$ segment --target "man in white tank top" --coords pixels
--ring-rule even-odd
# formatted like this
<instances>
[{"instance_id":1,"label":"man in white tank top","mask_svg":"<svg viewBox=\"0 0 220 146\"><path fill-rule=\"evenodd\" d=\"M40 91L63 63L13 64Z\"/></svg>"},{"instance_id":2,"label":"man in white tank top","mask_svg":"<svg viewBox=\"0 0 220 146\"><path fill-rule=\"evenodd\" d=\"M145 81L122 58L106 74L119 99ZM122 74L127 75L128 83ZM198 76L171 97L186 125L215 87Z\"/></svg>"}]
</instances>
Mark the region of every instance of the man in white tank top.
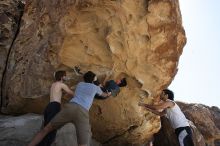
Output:
<instances>
[{"instance_id":1,"label":"man in white tank top","mask_svg":"<svg viewBox=\"0 0 220 146\"><path fill-rule=\"evenodd\" d=\"M155 114L160 116L164 116L165 115L169 120L171 125L175 130L176 135L177 135L180 146L194 146L192 138L192 132L190 127L188 121L183 113L179 107L173 100L174 99L174 95L172 91L167 89L164 89L160 97L161 101L159 104L154 105L150 105L142 103L139 103L139 106L143 106L148 110Z\"/></svg>"}]
</instances>

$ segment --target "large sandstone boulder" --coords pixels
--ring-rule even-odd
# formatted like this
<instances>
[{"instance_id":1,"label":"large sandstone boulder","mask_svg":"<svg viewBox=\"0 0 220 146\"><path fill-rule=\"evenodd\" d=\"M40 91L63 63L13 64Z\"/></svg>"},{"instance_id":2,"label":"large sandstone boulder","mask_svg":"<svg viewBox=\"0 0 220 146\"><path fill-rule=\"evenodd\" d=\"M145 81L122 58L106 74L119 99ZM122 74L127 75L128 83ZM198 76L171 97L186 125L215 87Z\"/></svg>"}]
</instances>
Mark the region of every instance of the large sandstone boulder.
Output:
<instances>
[{"instance_id":1,"label":"large sandstone boulder","mask_svg":"<svg viewBox=\"0 0 220 146\"><path fill-rule=\"evenodd\" d=\"M79 80L79 77L72 73L72 67L77 65L81 67L82 71L93 70L101 80L107 74L111 74L111 79L117 79L121 77L126 77L128 82L128 86L122 89L120 93L117 97L111 97L103 101L95 101L91 110L91 121L93 136L99 141L107 145L116 144L114 145L131 144L140 144L150 139L160 128L160 118L144 110L136 104L140 101L144 101L150 103L160 94L161 90L167 87L175 76L177 69L178 61L186 41L185 35L182 24L178 1L168 0L139 0L135 1L127 0L120 1L100 0L83 0L79 1L53 0L34 0L32 1L27 1L21 23L20 32L14 43L9 56L5 80L3 87L3 99L7 100L3 112L11 114L18 114L30 112L41 113L48 101L49 87L53 80L53 72L59 69L63 69L67 71L71 79L68 83L73 88Z\"/></svg>"}]
</instances>

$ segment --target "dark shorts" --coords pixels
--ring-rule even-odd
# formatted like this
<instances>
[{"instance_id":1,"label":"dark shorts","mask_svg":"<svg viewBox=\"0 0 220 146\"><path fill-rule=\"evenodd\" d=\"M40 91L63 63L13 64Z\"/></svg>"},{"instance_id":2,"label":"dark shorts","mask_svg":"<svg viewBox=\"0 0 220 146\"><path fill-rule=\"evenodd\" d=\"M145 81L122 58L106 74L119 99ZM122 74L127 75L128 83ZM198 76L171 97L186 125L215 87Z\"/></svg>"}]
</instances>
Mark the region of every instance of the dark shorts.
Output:
<instances>
[{"instance_id":1,"label":"dark shorts","mask_svg":"<svg viewBox=\"0 0 220 146\"><path fill-rule=\"evenodd\" d=\"M44 112L44 126L46 126L55 116L61 109L61 104L58 102L50 102L47 106ZM45 138L36 146L50 146L52 144L56 137L56 132L58 131L54 130L52 131L45 136L47 137L43 137Z\"/></svg>"},{"instance_id":2,"label":"dark shorts","mask_svg":"<svg viewBox=\"0 0 220 146\"><path fill-rule=\"evenodd\" d=\"M76 128L76 131L78 144L88 144L90 136L90 129L89 118L89 114L87 110L81 106L75 103L67 103L69 104L65 104L63 109L51 120L51 125L55 128L57 129L63 126L67 123L71 123L70 122L74 124Z\"/></svg>"},{"instance_id":3,"label":"dark shorts","mask_svg":"<svg viewBox=\"0 0 220 146\"><path fill-rule=\"evenodd\" d=\"M180 127L175 129L175 132L178 138L178 139L180 146L194 146L192 136L192 132L190 127L188 126L184 127Z\"/></svg>"},{"instance_id":4,"label":"dark shorts","mask_svg":"<svg viewBox=\"0 0 220 146\"><path fill-rule=\"evenodd\" d=\"M61 104L58 102L50 102L47 106L44 112L44 126L46 126L54 117L59 111L60 113L61 108Z\"/></svg>"}]
</instances>

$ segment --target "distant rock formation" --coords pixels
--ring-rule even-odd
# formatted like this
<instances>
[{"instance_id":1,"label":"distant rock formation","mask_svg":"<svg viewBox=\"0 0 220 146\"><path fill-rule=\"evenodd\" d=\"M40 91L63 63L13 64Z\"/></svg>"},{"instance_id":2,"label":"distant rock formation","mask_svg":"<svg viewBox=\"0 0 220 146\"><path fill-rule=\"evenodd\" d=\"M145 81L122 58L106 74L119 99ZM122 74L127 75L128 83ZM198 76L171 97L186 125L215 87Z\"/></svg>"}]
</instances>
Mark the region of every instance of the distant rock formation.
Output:
<instances>
[{"instance_id":1,"label":"distant rock formation","mask_svg":"<svg viewBox=\"0 0 220 146\"><path fill-rule=\"evenodd\" d=\"M190 121L192 121L203 136L206 142L209 146L219 146L216 144L220 142L220 109L217 107L210 107L200 104L189 104L179 103L179 104L183 111Z\"/></svg>"},{"instance_id":2,"label":"distant rock formation","mask_svg":"<svg viewBox=\"0 0 220 146\"><path fill-rule=\"evenodd\" d=\"M220 138L220 131L219 127L220 119L220 109L216 107L210 107L200 104L188 104L180 102L178 102L178 104L181 108L184 113L189 120L192 121L191 126L193 130L193 137L195 145L196 146L204 146L208 145L209 146L219 146ZM162 118L162 127L159 133L155 134L155 139L154 146L178 146L178 143L176 138L174 138L175 136L174 130L171 127L167 119L166 118Z\"/></svg>"},{"instance_id":3,"label":"distant rock formation","mask_svg":"<svg viewBox=\"0 0 220 146\"><path fill-rule=\"evenodd\" d=\"M91 120L93 135L99 141L108 145L113 145L138 144L143 143L150 139L160 128L160 118L146 111L144 111L137 105L139 101L143 101L151 103L157 98L161 91L169 85L177 72L178 61L186 41L185 33L182 24L178 1L168 0L139 0L135 1L129 0L113 0L115 1L105 0L34 0L26 2L23 16L21 22L19 34L11 45L10 54L8 55L5 73L3 79L1 99L3 106L1 111L8 114L20 114L32 112L41 113L48 101L49 91L49 87L53 80L53 74L55 70L63 69L67 71L68 75L71 79L68 83L73 88L81 79L72 72L73 66L80 66L82 71L93 70L101 80L107 74L111 74L111 79L117 79L122 77L126 77L128 82L128 86L122 89L120 93L117 97L111 97L103 101L96 100L91 110Z\"/></svg>"}]
</instances>

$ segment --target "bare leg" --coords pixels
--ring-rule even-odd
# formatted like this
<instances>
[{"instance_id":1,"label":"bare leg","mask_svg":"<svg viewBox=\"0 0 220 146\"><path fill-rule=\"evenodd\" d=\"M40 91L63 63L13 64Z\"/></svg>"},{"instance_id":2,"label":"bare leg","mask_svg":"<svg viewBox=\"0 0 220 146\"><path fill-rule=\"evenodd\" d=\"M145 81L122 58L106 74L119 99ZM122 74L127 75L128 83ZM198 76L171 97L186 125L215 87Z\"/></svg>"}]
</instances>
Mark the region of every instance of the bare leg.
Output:
<instances>
[{"instance_id":1,"label":"bare leg","mask_svg":"<svg viewBox=\"0 0 220 146\"><path fill-rule=\"evenodd\" d=\"M54 129L50 123L48 123L42 130L37 133L37 135L35 135L35 136L32 140L28 145L29 146L34 146L38 144L46 135Z\"/></svg>"},{"instance_id":2,"label":"bare leg","mask_svg":"<svg viewBox=\"0 0 220 146\"><path fill-rule=\"evenodd\" d=\"M110 79L111 73L107 73L105 76L105 77L102 84L105 86L106 82Z\"/></svg>"}]
</instances>

